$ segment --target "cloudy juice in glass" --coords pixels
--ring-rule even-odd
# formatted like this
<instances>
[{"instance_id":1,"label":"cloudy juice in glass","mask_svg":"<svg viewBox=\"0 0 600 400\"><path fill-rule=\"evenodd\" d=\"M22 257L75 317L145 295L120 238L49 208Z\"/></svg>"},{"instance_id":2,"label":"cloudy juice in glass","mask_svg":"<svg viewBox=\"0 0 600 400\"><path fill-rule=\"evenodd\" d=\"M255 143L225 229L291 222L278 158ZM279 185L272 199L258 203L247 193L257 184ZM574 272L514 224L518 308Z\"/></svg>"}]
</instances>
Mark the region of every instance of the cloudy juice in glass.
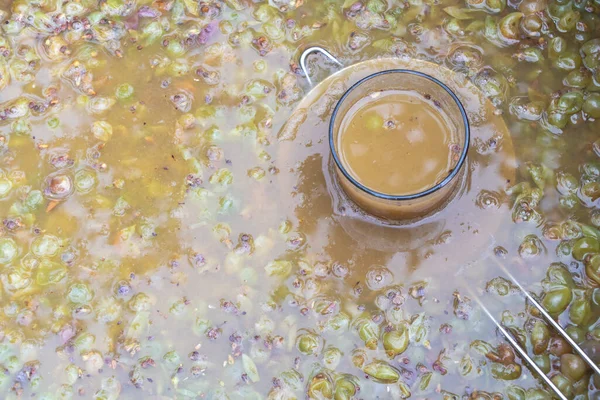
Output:
<instances>
[{"instance_id":1,"label":"cloudy juice in glass","mask_svg":"<svg viewBox=\"0 0 600 400\"><path fill-rule=\"evenodd\" d=\"M427 75L415 71L403 70L388 70L371 75L356 83L342 96L335 109L330 123L329 140L340 184L347 195L365 211L382 218L392 220L412 219L428 215L448 202L462 177L469 143L469 130L467 116L458 98L441 82Z\"/></svg>"}]
</instances>

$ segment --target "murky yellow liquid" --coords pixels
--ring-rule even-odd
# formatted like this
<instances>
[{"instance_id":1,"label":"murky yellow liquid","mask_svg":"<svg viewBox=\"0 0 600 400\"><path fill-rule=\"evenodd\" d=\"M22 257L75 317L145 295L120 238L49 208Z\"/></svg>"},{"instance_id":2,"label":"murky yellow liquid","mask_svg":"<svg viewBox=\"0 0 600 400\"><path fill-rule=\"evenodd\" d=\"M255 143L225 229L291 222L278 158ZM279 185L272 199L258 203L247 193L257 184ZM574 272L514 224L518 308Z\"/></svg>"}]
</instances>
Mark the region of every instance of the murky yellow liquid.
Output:
<instances>
[{"instance_id":1,"label":"murky yellow liquid","mask_svg":"<svg viewBox=\"0 0 600 400\"><path fill-rule=\"evenodd\" d=\"M588 116L595 108L598 23L599 1L484 2L475 10L471 1L445 0L433 2L368 1L112 0L106 1L0 0L0 400L199 400L382 399L460 399L550 399L538 377L518 358L519 368L497 348L505 342L466 289L472 289L544 367L570 398L598 400L600 381L555 341L555 332L532 312L494 260L501 260L526 289L535 291L574 338L597 348L600 272L570 255L593 247L600 227L600 164L599 120ZM472 123L472 141L461 189L439 213L407 224L385 224L363 215L337 187L326 138L332 110L344 91L368 75L395 68L424 72L447 84L462 102ZM317 86L311 89L297 67L300 49L317 44L329 49L347 68L338 71L318 54L309 63ZM547 120L567 124L562 135L547 131ZM522 44L505 45L510 30L519 30ZM567 20L578 23L568 33L551 27ZM520 31L541 21L539 37Z\"/></svg>"},{"instance_id":2,"label":"murky yellow liquid","mask_svg":"<svg viewBox=\"0 0 600 400\"><path fill-rule=\"evenodd\" d=\"M451 147L457 143L449 119L440 108L417 92L409 91L390 90L381 92L376 92L358 101L348 110L341 125L342 131L338 137L342 162L353 177L367 187L381 193L393 195L406 195L422 192L442 181L451 172L453 161Z\"/></svg>"}]
</instances>

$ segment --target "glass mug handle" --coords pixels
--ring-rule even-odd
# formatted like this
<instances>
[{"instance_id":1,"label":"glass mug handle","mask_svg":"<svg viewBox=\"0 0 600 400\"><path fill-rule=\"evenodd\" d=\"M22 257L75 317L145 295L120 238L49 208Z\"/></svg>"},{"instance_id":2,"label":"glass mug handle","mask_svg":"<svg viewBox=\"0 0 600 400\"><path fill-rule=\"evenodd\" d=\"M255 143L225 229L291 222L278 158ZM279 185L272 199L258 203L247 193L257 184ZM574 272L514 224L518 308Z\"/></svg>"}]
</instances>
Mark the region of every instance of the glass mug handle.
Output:
<instances>
[{"instance_id":1,"label":"glass mug handle","mask_svg":"<svg viewBox=\"0 0 600 400\"><path fill-rule=\"evenodd\" d=\"M328 59L336 64L341 67L344 65L339 61L330 53L325 49L321 47L317 46L306 48L301 55L300 60L300 64L301 68L305 75L310 86L313 86L313 83L310 77L310 75L306 66L306 59L308 55L317 52L322 54Z\"/></svg>"}]
</instances>

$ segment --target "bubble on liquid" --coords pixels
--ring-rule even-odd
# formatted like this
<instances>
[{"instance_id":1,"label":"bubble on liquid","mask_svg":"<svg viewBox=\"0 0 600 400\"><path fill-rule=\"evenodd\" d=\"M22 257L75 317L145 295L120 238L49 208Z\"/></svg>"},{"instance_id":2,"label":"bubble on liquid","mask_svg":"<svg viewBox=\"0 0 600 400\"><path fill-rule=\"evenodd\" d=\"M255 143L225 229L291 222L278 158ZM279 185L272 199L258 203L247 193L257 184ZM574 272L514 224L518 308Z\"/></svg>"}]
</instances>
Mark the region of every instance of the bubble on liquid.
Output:
<instances>
[{"instance_id":1,"label":"bubble on liquid","mask_svg":"<svg viewBox=\"0 0 600 400\"><path fill-rule=\"evenodd\" d=\"M407 59L413 59L416 51L414 46L403 40L399 38L392 37L393 41L389 48L389 52L390 52L400 58Z\"/></svg>"},{"instance_id":2,"label":"bubble on liquid","mask_svg":"<svg viewBox=\"0 0 600 400\"><path fill-rule=\"evenodd\" d=\"M304 285L302 292L303 294L306 298L310 298L318 294L321 290L321 282L315 279L309 278L305 280Z\"/></svg>"},{"instance_id":3,"label":"bubble on liquid","mask_svg":"<svg viewBox=\"0 0 600 400\"><path fill-rule=\"evenodd\" d=\"M509 105L509 111L512 115L520 120L531 121L536 121L540 120L545 110L545 106L544 102L532 102L528 96L516 96L511 99Z\"/></svg>"},{"instance_id":4,"label":"bubble on liquid","mask_svg":"<svg viewBox=\"0 0 600 400\"><path fill-rule=\"evenodd\" d=\"M481 69L473 79L473 82L483 93L487 97L497 106L501 106L506 99L506 95L508 91L508 82L505 76L491 67L487 66Z\"/></svg>"},{"instance_id":5,"label":"bubble on liquid","mask_svg":"<svg viewBox=\"0 0 600 400\"><path fill-rule=\"evenodd\" d=\"M46 179L46 186L44 191L44 195L48 198L52 200L61 200L65 199L69 196L74 192L74 188L73 181L70 175L59 171L59 172L49 175Z\"/></svg>"},{"instance_id":6,"label":"bubble on liquid","mask_svg":"<svg viewBox=\"0 0 600 400\"><path fill-rule=\"evenodd\" d=\"M366 282L369 289L374 290L378 290L383 288L391 284L393 280L393 276L392 272L385 267L381 266L374 266L369 269L366 275Z\"/></svg>"},{"instance_id":7,"label":"bubble on liquid","mask_svg":"<svg viewBox=\"0 0 600 400\"><path fill-rule=\"evenodd\" d=\"M344 278L348 275L349 271L348 265L347 267L346 265L336 262L332 264L332 269L333 275L337 277L338 278Z\"/></svg>"},{"instance_id":8,"label":"bubble on liquid","mask_svg":"<svg viewBox=\"0 0 600 400\"><path fill-rule=\"evenodd\" d=\"M505 248L501 246L498 246L494 248L494 255L499 258L504 259L508 254L508 250Z\"/></svg>"},{"instance_id":9,"label":"bubble on liquid","mask_svg":"<svg viewBox=\"0 0 600 400\"><path fill-rule=\"evenodd\" d=\"M473 45L461 44L452 48L446 57L445 62L448 67L454 71L466 72L479 69L483 64L483 51L478 47Z\"/></svg>"},{"instance_id":10,"label":"bubble on liquid","mask_svg":"<svg viewBox=\"0 0 600 400\"><path fill-rule=\"evenodd\" d=\"M321 262L319 262L315 264L313 272L318 277L322 277L320 278L326 277L330 273L328 264Z\"/></svg>"},{"instance_id":11,"label":"bubble on liquid","mask_svg":"<svg viewBox=\"0 0 600 400\"><path fill-rule=\"evenodd\" d=\"M489 116L487 111L483 104L485 104L485 99L481 96L481 102L482 106L475 111L467 111L470 126L475 127L484 125L488 120Z\"/></svg>"},{"instance_id":12,"label":"bubble on liquid","mask_svg":"<svg viewBox=\"0 0 600 400\"><path fill-rule=\"evenodd\" d=\"M495 153L502 145L504 141L502 136L497 134L485 140L478 137L473 140L472 146L478 154L487 155Z\"/></svg>"},{"instance_id":13,"label":"bubble on liquid","mask_svg":"<svg viewBox=\"0 0 600 400\"><path fill-rule=\"evenodd\" d=\"M303 248L306 244L306 236L301 232L294 232L289 235L289 236L286 242L289 248L294 250L298 250Z\"/></svg>"},{"instance_id":14,"label":"bubble on liquid","mask_svg":"<svg viewBox=\"0 0 600 400\"><path fill-rule=\"evenodd\" d=\"M478 193L475 202L478 207L482 209L497 209L500 207L501 203L500 199L500 195L493 191L483 190Z\"/></svg>"},{"instance_id":15,"label":"bubble on liquid","mask_svg":"<svg viewBox=\"0 0 600 400\"><path fill-rule=\"evenodd\" d=\"M381 294L376 297L375 302L376 306L381 310L385 310L389 308L391 304L391 300L386 297L385 295Z\"/></svg>"},{"instance_id":16,"label":"bubble on liquid","mask_svg":"<svg viewBox=\"0 0 600 400\"><path fill-rule=\"evenodd\" d=\"M191 94L185 91L181 91L170 96L170 100L176 109L182 112L189 112L192 106L194 98Z\"/></svg>"},{"instance_id":17,"label":"bubble on liquid","mask_svg":"<svg viewBox=\"0 0 600 400\"><path fill-rule=\"evenodd\" d=\"M546 247L536 235L532 234L526 236L522 242L519 247L518 252L521 258L526 259L531 259L536 257L541 254L546 252Z\"/></svg>"}]
</instances>

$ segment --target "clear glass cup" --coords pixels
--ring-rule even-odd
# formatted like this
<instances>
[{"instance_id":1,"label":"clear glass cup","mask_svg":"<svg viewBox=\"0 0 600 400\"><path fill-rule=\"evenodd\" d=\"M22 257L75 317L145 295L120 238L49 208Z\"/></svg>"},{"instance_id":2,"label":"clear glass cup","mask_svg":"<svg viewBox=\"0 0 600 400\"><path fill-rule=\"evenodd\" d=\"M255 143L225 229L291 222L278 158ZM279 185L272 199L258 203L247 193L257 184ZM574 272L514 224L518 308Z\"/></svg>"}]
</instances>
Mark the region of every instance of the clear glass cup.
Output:
<instances>
[{"instance_id":1,"label":"clear glass cup","mask_svg":"<svg viewBox=\"0 0 600 400\"><path fill-rule=\"evenodd\" d=\"M464 175L466 161L470 138L470 132L467 114L459 99L448 87L438 80L426 74L410 70L397 69L378 72L361 79L346 91L337 104L331 117L329 129L329 142L340 186L349 197L366 212L388 220L402 220L419 218L429 215L442 207L452 198ZM437 102L446 115L458 141L457 157L449 174L440 182L421 192L403 195L392 195L375 191L358 182L349 172L341 160L338 147L339 143L338 136L342 133L340 128L347 112L357 101L378 91L388 90L416 91L424 96L428 95Z\"/></svg>"}]
</instances>

